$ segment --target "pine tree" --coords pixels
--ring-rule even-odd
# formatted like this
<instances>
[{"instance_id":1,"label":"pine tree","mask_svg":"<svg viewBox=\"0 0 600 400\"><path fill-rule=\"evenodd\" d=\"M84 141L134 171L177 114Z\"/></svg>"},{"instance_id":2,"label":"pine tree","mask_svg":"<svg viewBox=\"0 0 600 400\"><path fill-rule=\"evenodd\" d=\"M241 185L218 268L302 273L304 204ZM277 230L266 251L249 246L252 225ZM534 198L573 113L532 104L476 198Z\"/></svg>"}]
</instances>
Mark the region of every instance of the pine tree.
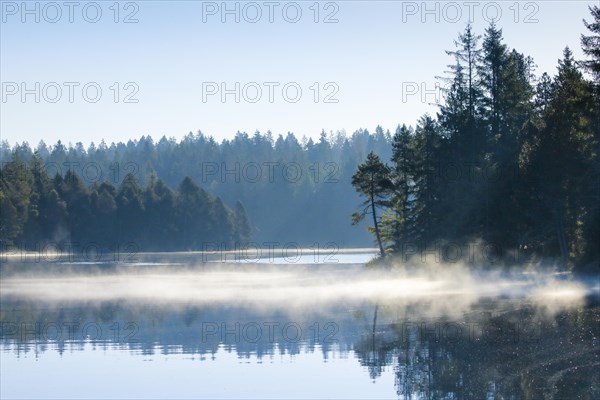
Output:
<instances>
[{"instance_id":1,"label":"pine tree","mask_svg":"<svg viewBox=\"0 0 600 400\"><path fill-rule=\"evenodd\" d=\"M368 214L372 214L373 224L373 231L375 234L380 253L381 259L385 258L385 250L380 231L380 220L377 214L377 209L381 207L385 207L389 206L389 197L393 188L393 184L390 178L390 169L380 159L375 153L370 152L367 157L366 161L358 166L356 173L352 176L352 185L358 193L366 198L362 205L362 211L352 214L353 224L357 224Z\"/></svg>"},{"instance_id":2,"label":"pine tree","mask_svg":"<svg viewBox=\"0 0 600 400\"><path fill-rule=\"evenodd\" d=\"M117 221L117 202L116 204L117 189L109 182L104 182L100 184L95 183L90 190L90 202L94 235L93 236L94 241L107 247L115 247L118 243L114 242L118 236L118 231L119 221Z\"/></svg>"},{"instance_id":3,"label":"pine tree","mask_svg":"<svg viewBox=\"0 0 600 400\"><path fill-rule=\"evenodd\" d=\"M535 99L535 108L538 113L543 113L546 109L550 101L550 97L552 89L552 80L548 74L544 72L541 77L540 77L536 86Z\"/></svg>"},{"instance_id":4,"label":"pine tree","mask_svg":"<svg viewBox=\"0 0 600 400\"><path fill-rule=\"evenodd\" d=\"M588 7L594 20L588 23L584 18L584 26L593 34L588 35L581 34L581 43L583 52L589 59L582 62L583 67L595 78L596 85L600 85L600 9L597 5Z\"/></svg>"},{"instance_id":5,"label":"pine tree","mask_svg":"<svg viewBox=\"0 0 600 400\"><path fill-rule=\"evenodd\" d=\"M144 191L145 227L145 235L148 246L155 249L174 249L176 244L174 241L177 236L176 216L175 212L176 202L175 195L171 189L160 179L156 175L152 174Z\"/></svg>"},{"instance_id":6,"label":"pine tree","mask_svg":"<svg viewBox=\"0 0 600 400\"><path fill-rule=\"evenodd\" d=\"M503 68L506 64L507 60L507 52L506 45L503 44L502 29L496 27L493 21L485 32L482 48L483 50L482 62L480 66L479 74L481 78L481 84L484 90L483 109L483 114L489 128L489 133L493 141L500 133L502 93L503 83Z\"/></svg>"},{"instance_id":7,"label":"pine tree","mask_svg":"<svg viewBox=\"0 0 600 400\"><path fill-rule=\"evenodd\" d=\"M214 231L214 222L210 216L210 211L212 200L208 194L201 188L189 177L185 177L179 186L177 192L177 224L181 233L180 244L184 249L190 249L199 250L203 248L203 244L214 241L210 239L210 232Z\"/></svg>"},{"instance_id":8,"label":"pine tree","mask_svg":"<svg viewBox=\"0 0 600 400\"><path fill-rule=\"evenodd\" d=\"M413 234L415 240L423 245L438 237L439 222L443 193L439 177L440 167L442 162L440 158L440 150L442 146L442 139L438 124L429 115L425 115L419 121L415 130L414 145L414 154L415 154L413 171L414 193L414 201L415 205L411 210L411 221L416 230Z\"/></svg>"},{"instance_id":9,"label":"pine tree","mask_svg":"<svg viewBox=\"0 0 600 400\"><path fill-rule=\"evenodd\" d=\"M132 242L141 247L140 239L143 225L144 209L144 205L142 189L134 175L129 172L124 178L120 185L116 195L118 230L118 243L123 244Z\"/></svg>"},{"instance_id":10,"label":"pine tree","mask_svg":"<svg viewBox=\"0 0 600 400\"><path fill-rule=\"evenodd\" d=\"M410 232L415 228L411 226L410 211L412 207L412 178L413 161L414 155L411 147L412 135L411 130L405 125L397 127L392 143L392 163L391 178L394 188L391 196L390 205L390 212L382 216L382 234L384 242L391 242L391 251L400 251L403 244L405 244L409 239Z\"/></svg>"},{"instance_id":11,"label":"pine tree","mask_svg":"<svg viewBox=\"0 0 600 400\"><path fill-rule=\"evenodd\" d=\"M454 41L457 50L445 52L455 57L456 64L449 66L453 75L452 79L454 102L460 102L469 120L473 121L476 117L481 99L482 94L478 84L478 77L477 72L480 67L482 56L482 50L478 48L478 42L481 37L472 33L472 25L469 23L465 29L464 33L460 34L457 40Z\"/></svg>"}]
</instances>

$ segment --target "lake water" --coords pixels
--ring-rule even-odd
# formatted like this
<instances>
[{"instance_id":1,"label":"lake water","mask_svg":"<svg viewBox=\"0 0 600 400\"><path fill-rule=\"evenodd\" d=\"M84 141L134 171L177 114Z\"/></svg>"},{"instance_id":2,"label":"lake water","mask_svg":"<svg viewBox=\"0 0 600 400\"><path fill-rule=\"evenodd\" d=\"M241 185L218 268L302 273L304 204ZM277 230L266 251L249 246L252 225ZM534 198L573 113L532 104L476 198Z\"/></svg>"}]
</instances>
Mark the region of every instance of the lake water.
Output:
<instances>
[{"instance_id":1,"label":"lake water","mask_svg":"<svg viewBox=\"0 0 600 400\"><path fill-rule=\"evenodd\" d=\"M0 398L340 398L463 399L528 398L600 399L600 314L598 278L574 277L567 274L471 271L453 265L432 270L416 268L409 272L368 270L364 264L372 255L368 250L337 253L332 260L310 254L301 258L277 257L255 260L211 259L199 261L198 254L183 253L139 255L129 262L45 261L15 257L3 260L0 285Z\"/></svg>"}]
</instances>

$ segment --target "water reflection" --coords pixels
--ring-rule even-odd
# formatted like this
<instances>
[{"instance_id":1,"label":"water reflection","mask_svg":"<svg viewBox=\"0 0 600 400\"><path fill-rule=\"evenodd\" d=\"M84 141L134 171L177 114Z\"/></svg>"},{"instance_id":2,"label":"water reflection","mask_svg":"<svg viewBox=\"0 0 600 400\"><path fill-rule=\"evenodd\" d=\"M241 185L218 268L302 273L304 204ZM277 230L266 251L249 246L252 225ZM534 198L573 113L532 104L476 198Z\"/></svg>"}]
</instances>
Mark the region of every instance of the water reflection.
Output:
<instances>
[{"instance_id":1,"label":"water reflection","mask_svg":"<svg viewBox=\"0 0 600 400\"><path fill-rule=\"evenodd\" d=\"M182 355L217 369L244 360L260 363L267 361L284 371L287 364L298 364L319 353L323 365L313 364L296 378L318 381L314 374L326 374L332 367L348 378L356 368L362 369L362 380L379 382L393 375L388 394L372 391L381 396L392 394L398 398L600 398L600 354L598 345L600 314L596 281L576 280L563 275L470 273L461 269L423 273L368 272L360 265L202 266L178 266L150 265L122 268L77 269L52 266L29 268L3 268L0 297L1 353L4 366L29 356L44 362L46 355L116 351L142 357L167 357L183 368ZM328 387L316 387L304 395L317 396L363 397L350 383L331 382ZM185 387L179 387L172 397L185 397ZM275 391L275 397L287 397L293 393ZM243 397L245 392L228 392L231 397ZM214 385L227 385L231 383L215 381ZM195 392L196 397L209 392ZM233 361L227 354L237 355Z\"/></svg>"}]
</instances>

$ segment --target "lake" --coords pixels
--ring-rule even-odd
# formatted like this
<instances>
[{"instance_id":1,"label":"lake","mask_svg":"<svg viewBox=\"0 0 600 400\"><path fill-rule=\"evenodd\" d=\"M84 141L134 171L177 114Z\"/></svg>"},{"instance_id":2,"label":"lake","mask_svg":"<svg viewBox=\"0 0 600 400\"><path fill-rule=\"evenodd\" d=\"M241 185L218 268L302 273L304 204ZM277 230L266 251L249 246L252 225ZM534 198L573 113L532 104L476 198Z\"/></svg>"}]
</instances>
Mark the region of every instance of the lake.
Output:
<instances>
[{"instance_id":1,"label":"lake","mask_svg":"<svg viewBox=\"0 0 600 400\"><path fill-rule=\"evenodd\" d=\"M528 270L511 271L473 271L457 265L380 271L364 267L373 254L370 250L342 251L334 255L307 253L299 257L277 256L246 260L211 256L203 260L195 253L165 253L141 254L125 262L71 260L12 257L2 260L0 323L0 398L338 398L463 399L534 398L587 399L600 398L600 315L598 278Z\"/></svg>"}]
</instances>

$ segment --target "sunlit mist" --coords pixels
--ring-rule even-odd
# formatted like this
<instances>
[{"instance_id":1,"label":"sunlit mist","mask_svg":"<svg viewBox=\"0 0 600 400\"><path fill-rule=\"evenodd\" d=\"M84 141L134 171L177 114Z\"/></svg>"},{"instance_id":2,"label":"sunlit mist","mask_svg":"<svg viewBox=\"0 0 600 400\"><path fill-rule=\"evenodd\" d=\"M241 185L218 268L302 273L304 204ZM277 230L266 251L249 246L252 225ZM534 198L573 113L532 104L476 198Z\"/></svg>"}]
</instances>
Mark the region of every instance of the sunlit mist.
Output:
<instances>
[{"instance_id":1,"label":"sunlit mist","mask_svg":"<svg viewBox=\"0 0 600 400\"><path fill-rule=\"evenodd\" d=\"M410 272L402 270L369 271L348 265L342 266L321 266L318 275L308 266L294 265L247 266L224 264L210 267L164 267L144 268L133 266L89 275L76 272L64 273L39 272L34 274L15 274L2 280L0 287L3 298L14 297L47 302L85 302L112 301L139 302L164 306L184 303L192 305L221 304L259 308L284 308L289 309L320 306L325 307L349 301L362 301L404 303L427 301L432 309L439 313L458 311L483 298L506 298L525 299L543 306L561 307L581 304L587 295L595 291L584 282L566 279L562 276L548 273L531 274L487 272L472 272L465 268L454 266L438 266Z\"/></svg>"}]
</instances>

